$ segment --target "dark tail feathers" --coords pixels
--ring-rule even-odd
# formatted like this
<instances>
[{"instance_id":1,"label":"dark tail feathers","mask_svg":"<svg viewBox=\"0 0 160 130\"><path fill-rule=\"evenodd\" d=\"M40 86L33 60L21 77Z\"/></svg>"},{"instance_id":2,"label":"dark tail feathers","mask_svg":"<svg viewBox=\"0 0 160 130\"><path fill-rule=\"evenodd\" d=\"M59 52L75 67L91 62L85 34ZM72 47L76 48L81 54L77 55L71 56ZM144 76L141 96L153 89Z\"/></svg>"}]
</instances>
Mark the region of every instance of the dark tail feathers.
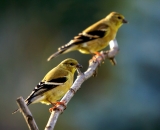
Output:
<instances>
[{"instance_id":1,"label":"dark tail feathers","mask_svg":"<svg viewBox=\"0 0 160 130\"><path fill-rule=\"evenodd\" d=\"M19 108L17 109L13 112L11 113L14 114L16 113L21 110ZM29 106L27 105L31 104L31 102L27 102L26 105ZM26 101L25 100L25 102L26 102Z\"/></svg>"},{"instance_id":2,"label":"dark tail feathers","mask_svg":"<svg viewBox=\"0 0 160 130\"><path fill-rule=\"evenodd\" d=\"M50 56L47 60L48 61L49 61L53 58L57 57L58 55L63 54L63 53L65 50L64 48L63 50L59 50L55 53Z\"/></svg>"}]
</instances>

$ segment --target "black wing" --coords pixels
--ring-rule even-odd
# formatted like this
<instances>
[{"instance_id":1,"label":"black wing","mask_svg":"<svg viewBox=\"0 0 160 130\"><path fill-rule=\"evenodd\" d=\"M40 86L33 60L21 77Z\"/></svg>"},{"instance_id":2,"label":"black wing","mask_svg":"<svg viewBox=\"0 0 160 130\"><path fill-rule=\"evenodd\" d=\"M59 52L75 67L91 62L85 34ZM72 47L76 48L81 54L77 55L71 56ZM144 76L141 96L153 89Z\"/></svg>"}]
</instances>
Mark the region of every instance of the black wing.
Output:
<instances>
[{"instance_id":1,"label":"black wing","mask_svg":"<svg viewBox=\"0 0 160 130\"><path fill-rule=\"evenodd\" d=\"M49 61L53 58L58 56L59 55L65 53L69 48L73 48L71 50L73 49L74 51L74 46L83 43L99 38L101 38L105 36L107 31L109 27L109 25L105 24L101 24L100 25L101 21L99 22L94 25L95 27L92 29L89 28L87 29L83 32L74 37L71 41L63 46L62 45L59 49L58 47L58 51L50 56L47 60Z\"/></svg>"},{"instance_id":2,"label":"black wing","mask_svg":"<svg viewBox=\"0 0 160 130\"><path fill-rule=\"evenodd\" d=\"M25 101L28 106L30 104L34 101L32 99L37 96L41 95L46 92L60 85L55 84L57 83L62 83L62 84L66 82L67 81L67 77L60 77L62 78L53 79L50 81L47 82L50 84L44 83L46 82L41 82L36 86L32 92Z\"/></svg>"},{"instance_id":3,"label":"black wing","mask_svg":"<svg viewBox=\"0 0 160 130\"><path fill-rule=\"evenodd\" d=\"M67 77L60 77L62 78L53 79L48 82L62 83L65 83L67 81Z\"/></svg>"},{"instance_id":4,"label":"black wing","mask_svg":"<svg viewBox=\"0 0 160 130\"><path fill-rule=\"evenodd\" d=\"M105 30L94 30L96 31L92 31L87 33L81 33L77 35L79 36L75 36L73 40L72 40L67 44L59 48L59 50L62 50L71 47L72 45L76 45L90 41L95 39L104 37L106 32Z\"/></svg>"}]
</instances>

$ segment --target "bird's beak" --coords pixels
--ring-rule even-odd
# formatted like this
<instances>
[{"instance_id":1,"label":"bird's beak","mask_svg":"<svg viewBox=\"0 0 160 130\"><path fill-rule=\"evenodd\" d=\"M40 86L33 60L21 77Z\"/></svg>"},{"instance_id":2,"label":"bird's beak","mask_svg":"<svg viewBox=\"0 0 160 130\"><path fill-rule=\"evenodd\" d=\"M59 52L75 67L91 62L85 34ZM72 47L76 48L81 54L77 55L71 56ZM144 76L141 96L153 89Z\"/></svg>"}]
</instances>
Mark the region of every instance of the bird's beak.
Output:
<instances>
[{"instance_id":1,"label":"bird's beak","mask_svg":"<svg viewBox=\"0 0 160 130\"><path fill-rule=\"evenodd\" d=\"M75 66L77 67L75 68L83 68L83 66L79 64Z\"/></svg>"},{"instance_id":2,"label":"bird's beak","mask_svg":"<svg viewBox=\"0 0 160 130\"><path fill-rule=\"evenodd\" d=\"M126 21L124 18L122 22L124 23L128 23L127 19Z\"/></svg>"}]
</instances>

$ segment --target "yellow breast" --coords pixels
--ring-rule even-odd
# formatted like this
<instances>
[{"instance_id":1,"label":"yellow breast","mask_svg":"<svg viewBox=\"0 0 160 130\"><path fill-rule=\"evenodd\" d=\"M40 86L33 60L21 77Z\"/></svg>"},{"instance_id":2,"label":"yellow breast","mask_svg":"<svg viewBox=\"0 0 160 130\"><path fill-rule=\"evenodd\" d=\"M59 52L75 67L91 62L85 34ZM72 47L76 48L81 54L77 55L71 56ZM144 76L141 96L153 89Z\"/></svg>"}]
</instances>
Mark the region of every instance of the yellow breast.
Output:
<instances>
[{"instance_id":1,"label":"yellow breast","mask_svg":"<svg viewBox=\"0 0 160 130\"><path fill-rule=\"evenodd\" d=\"M44 99L40 102L48 105L50 105L48 104L55 103L63 97L70 88L73 82L73 77L74 76L70 75L70 80L68 80L62 85L56 87L51 90L47 91L44 95Z\"/></svg>"}]
</instances>

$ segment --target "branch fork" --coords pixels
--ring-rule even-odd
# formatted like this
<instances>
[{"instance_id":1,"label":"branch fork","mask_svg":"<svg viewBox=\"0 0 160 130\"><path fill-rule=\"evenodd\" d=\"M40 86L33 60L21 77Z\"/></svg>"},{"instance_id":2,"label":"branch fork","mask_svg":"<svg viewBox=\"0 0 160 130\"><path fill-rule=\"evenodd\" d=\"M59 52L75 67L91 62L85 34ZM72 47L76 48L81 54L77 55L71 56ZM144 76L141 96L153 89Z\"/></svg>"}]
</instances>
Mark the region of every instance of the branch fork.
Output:
<instances>
[{"instance_id":1,"label":"branch fork","mask_svg":"<svg viewBox=\"0 0 160 130\"><path fill-rule=\"evenodd\" d=\"M73 84L70 89L64 96L61 100L60 102L64 102L64 105L60 104L56 104L58 105L56 106L58 109L53 110L51 114L47 124L45 128L45 130L53 130L55 126L59 116L64 110L71 99L77 91L81 86L82 83L89 78L94 74L98 66L107 58L110 60L113 65L116 65L117 63L115 59L115 55L117 54L119 50L117 42L115 38L114 40L110 41L109 46L110 46L110 50L108 51L102 51L100 52L102 56L98 55L97 54L94 58L99 62L89 62L89 66L86 72L82 73L79 68L78 71L77 69L79 76L78 74L77 78ZM29 123L27 122L28 125L30 130L38 130L38 127L35 127L35 129L32 129ZM20 108L24 108L24 106L27 107L25 104L24 102L22 107L20 104L19 106ZM29 114L23 114L25 118L26 120L27 115L29 115L31 114L29 110ZM35 122L36 121L33 121L35 126L37 126ZM23 113L24 109L21 109L22 113ZM18 101L17 102L19 105ZM29 108L25 108L27 109ZM30 116L32 117L32 115ZM30 118L32 119L34 118Z\"/></svg>"}]
</instances>

